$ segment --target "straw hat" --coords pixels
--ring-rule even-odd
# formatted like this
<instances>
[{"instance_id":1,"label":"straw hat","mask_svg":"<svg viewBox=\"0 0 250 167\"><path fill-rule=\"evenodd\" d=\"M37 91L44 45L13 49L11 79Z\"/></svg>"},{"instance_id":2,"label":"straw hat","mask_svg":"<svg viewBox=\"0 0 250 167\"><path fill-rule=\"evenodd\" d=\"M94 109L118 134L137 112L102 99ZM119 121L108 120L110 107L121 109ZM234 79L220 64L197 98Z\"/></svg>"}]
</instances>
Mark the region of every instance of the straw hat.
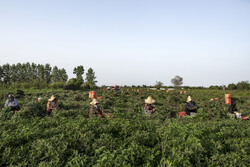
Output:
<instances>
[{"instance_id":1,"label":"straw hat","mask_svg":"<svg viewBox=\"0 0 250 167\"><path fill-rule=\"evenodd\" d=\"M99 104L101 102L99 102L95 99L94 98L90 104L93 105Z\"/></svg>"},{"instance_id":2,"label":"straw hat","mask_svg":"<svg viewBox=\"0 0 250 167\"><path fill-rule=\"evenodd\" d=\"M191 102L192 100L191 96L188 96L187 101L187 102Z\"/></svg>"},{"instance_id":3,"label":"straw hat","mask_svg":"<svg viewBox=\"0 0 250 167\"><path fill-rule=\"evenodd\" d=\"M145 103L150 104L152 104L156 101L154 100L153 100L151 96L147 96L149 97L146 99L145 98Z\"/></svg>"},{"instance_id":4,"label":"straw hat","mask_svg":"<svg viewBox=\"0 0 250 167\"><path fill-rule=\"evenodd\" d=\"M56 99L56 98L53 94L50 99L47 100L50 101L50 102Z\"/></svg>"}]
</instances>

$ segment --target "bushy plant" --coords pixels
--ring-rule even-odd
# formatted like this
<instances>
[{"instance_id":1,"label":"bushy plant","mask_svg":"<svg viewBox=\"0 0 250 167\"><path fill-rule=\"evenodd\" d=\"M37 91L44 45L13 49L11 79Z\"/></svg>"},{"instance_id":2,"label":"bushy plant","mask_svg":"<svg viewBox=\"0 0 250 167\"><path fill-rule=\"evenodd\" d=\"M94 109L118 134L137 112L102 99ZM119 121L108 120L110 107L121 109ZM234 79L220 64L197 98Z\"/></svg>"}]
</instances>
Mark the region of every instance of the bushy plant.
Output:
<instances>
[{"instance_id":1,"label":"bushy plant","mask_svg":"<svg viewBox=\"0 0 250 167\"><path fill-rule=\"evenodd\" d=\"M46 105L41 105L43 104L37 101L33 102L33 101L26 104L26 105L22 107L20 111L18 113L21 117L28 118L37 117L41 117L45 116L46 112Z\"/></svg>"},{"instance_id":2,"label":"bushy plant","mask_svg":"<svg viewBox=\"0 0 250 167\"><path fill-rule=\"evenodd\" d=\"M224 104L224 92L201 90L193 90L185 94L180 95L178 91L169 92L161 91L160 92L143 90L138 91L109 91L101 90L96 90L97 96L103 96L97 100L101 102L100 106L107 112L112 112L113 117L96 117L88 118L88 115L91 99L88 99L88 91L39 91L25 94L24 98L18 99L22 106L20 111L16 114L11 113L9 109L5 108L0 114L0 166L248 166L249 162L248 156L250 152L250 131L249 120L229 119L226 117L228 105ZM183 118L176 117L172 118L171 114L183 110L188 94L191 94L193 98L200 107L196 116L192 117L187 116ZM237 99L237 103L238 109L247 115L250 100L247 92L234 92ZM149 94L157 101L153 105L157 108L156 112L152 115L146 115L142 114L144 101ZM53 110L51 116L46 116L46 108L47 100L53 94L58 97L59 109ZM209 101L210 98L219 97L219 101ZM37 97L43 98L39 103ZM6 92L0 95L4 99L3 94L8 94Z\"/></svg>"},{"instance_id":3,"label":"bushy plant","mask_svg":"<svg viewBox=\"0 0 250 167\"><path fill-rule=\"evenodd\" d=\"M12 112L10 107L4 107L0 112L0 118L3 122L4 121L11 119L12 115L13 117L13 112Z\"/></svg>"},{"instance_id":4,"label":"bushy plant","mask_svg":"<svg viewBox=\"0 0 250 167\"><path fill-rule=\"evenodd\" d=\"M59 88L63 89L65 87L65 83L63 82L54 82L56 83L52 83L50 86L50 88L57 89L61 89Z\"/></svg>"},{"instance_id":5,"label":"bushy plant","mask_svg":"<svg viewBox=\"0 0 250 167\"><path fill-rule=\"evenodd\" d=\"M65 86L65 89L68 90L79 90L82 83L80 82L78 82L80 81L75 78L73 78L69 80Z\"/></svg>"}]
</instances>

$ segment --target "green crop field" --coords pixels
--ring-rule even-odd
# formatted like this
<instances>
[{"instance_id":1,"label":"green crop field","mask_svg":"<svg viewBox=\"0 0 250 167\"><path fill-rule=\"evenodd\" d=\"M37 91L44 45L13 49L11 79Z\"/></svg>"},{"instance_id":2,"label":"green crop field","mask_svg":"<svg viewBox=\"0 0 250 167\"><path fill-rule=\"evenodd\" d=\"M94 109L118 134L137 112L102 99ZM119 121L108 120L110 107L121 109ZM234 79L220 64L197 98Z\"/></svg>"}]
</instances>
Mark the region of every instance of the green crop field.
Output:
<instances>
[{"instance_id":1,"label":"green crop field","mask_svg":"<svg viewBox=\"0 0 250 167\"><path fill-rule=\"evenodd\" d=\"M24 90L24 95L10 90L0 90L0 97L0 133L0 166L82 166L205 166L243 166L248 167L250 163L250 120L230 119L227 115L228 106L225 102L225 94L229 93L234 101L236 101L238 110L245 116L250 116L250 91L196 90L187 90L187 94L181 94L177 90L168 92L140 89L139 92L125 88L119 91L99 89L95 91L98 96L102 96L100 105L105 111L113 114L114 118L88 118L88 114L91 100L87 91L53 90ZM177 113L184 110L185 103L188 95L192 95L193 100L199 105L198 114L194 117L179 118ZM21 106L21 111L14 115L6 108L2 108L9 92L14 92ZM152 115L146 115L142 114L144 101L150 95L157 101L154 105L158 111ZM59 109L53 110L50 116L46 115L46 104L51 95L58 97ZM220 99L215 101L210 101L211 97ZM38 97L42 98L41 102L36 101Z\"/></svg>"}]
</instances>

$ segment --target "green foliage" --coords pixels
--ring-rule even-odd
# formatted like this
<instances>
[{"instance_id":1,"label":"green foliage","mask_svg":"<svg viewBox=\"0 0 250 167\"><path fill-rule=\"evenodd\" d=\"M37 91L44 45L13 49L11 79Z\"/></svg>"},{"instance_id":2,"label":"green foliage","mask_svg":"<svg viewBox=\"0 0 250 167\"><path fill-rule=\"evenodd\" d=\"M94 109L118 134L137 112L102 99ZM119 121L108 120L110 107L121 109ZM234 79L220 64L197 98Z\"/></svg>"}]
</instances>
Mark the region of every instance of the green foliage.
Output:
<instances>
[{"instance_id":1,"label":"green foliage","mask_svg":"<svg viewBox=\"0 0 250 167\"><path fill-rule=\"evenodd\" d=\"M84 68L81 64L80 66L75 67L73 71L73 74L76 74L77 83L78 81L80 85L84 82L82 75L84 74Z\"/></svg>"},{"instance_id":2,"label":"green foliage","mask_svg":"<svg viewBox=\"0 0 250 167\"><path fill-rule=\"evenodd\" d=\"M243 89L248 90L250 89L250 85L249 81L242 81L237 83L237 88L240 90L245 90Z\"/></svg>"},{"instance_id":3,"label":"green foliage","mask_svg":"<svg viewBox=\"0 0 250 167\"><path fill-rule=\"evenodd\" d=\"M95 87L91 86L93 85L87 82L86 82L82 84L81 87L82 90L90 90L90 89Z\"/></svg>"},{"instance_id":4,"label":"green foliage","mask_svg":"<svg viewBox=\"0 0 250 167\"><path fill-rule=\"evenodd\" d=\"M216 86L212 85L208 88L210 89L221 90L223 89L222 86L214 85Z\"/></svg>"},{"instance_id":5,"label":"green foliage","mask_svg":"<svg viewBox=\"0 0 250 167\"><path fill-rule=\"evenodd\" d=\"M65 69L63 68L64 69L59 69L57 68L59 67L55 66L52 71L51 78L52 76L52 83L57 82L63 82L65 83L68 79L68 77Z\"/></svg>"},{"instance_id":6,"label":"green foliage","mask_svg":"<svg viewBox=\"0 0 250 167\"><path fill-rule=\"evenodd\" d=\"M46 104L43 104L48 100L43 100L43 102L39 102L37 101L33 102L32 100L32 102L28 102L25 106L24 105L18 113L18 115L19 115L23 118L41 117L45 116L46 112Z\"/></svg>"},{"instance_id":7,"label":"green foliage","mask_svg":"<svg viewBox=\"0 0 250 167\"><path fill-rule=\"evenodd\" d=\"M233 84L229 84L228 87L229 90L236 90L237 88L237 86L236 85L232 83Z\"/></svg>"},{"instance_id":8,"label":"green foliage","mask_svg":"<svg viewBox=\"0 0 250 167\"><path fill-rule=\"evenodd\" d=\"M61 89L65 88L65 85L67 85L63 82L57 82L53 83L49 86L54 89L58 89L63 88Z\"/></svg>"},{"instance_id":9,"label":"green foliage","mask_svg":"<svg viewBox=\"0 0 250 167\"><path fill-rule=\"evenodd\" d=\"M11 119L13 115L13 112L11 112L11 108L9 107L4 107L0 113L0 119L1 121L5 121Z\"/></svg>"},{"instance_id":10,"label":"green foliage","mask_svg":"<svg viewBox=\"0 0 250 167\"><path fill-rule=\"evenodd\" d=\"M177 75L177 76L174 77L171 81L171 82L174 86L175 87L180 87L183 83L183 78Z\"/></svg>"},{"instance_id":11,"label":"green foliage","mask_svg":"<svg viewBox=\"0 0 250 167\"><path fill-rule=\"evenodd\" d=\"M224 104L224 91L202 90L187 90L188 94L179 94L179 91L171 91L167 93L164 91L147 91L147 89L142 89L138 92L125 90L117 91L100 89L96 91L97 96L102 96L100 105L106 112L112 112L115 118L88 118L89 104L91 101L88 97L88 91L52 91L44 90L30 91L24 90L24 98L18 99L21 105L21 110L16 114L11 113L9 108L3 108L0 114L0 166L248 166L249 162L250 146L250 131L249 120L228 119L227 112L228 105ZM200 108L196 117L173 118L169 119L172 112L176 113L182 110L188 95L191 95ZM250 103L249 91L232 91L231 94L237 98L237 108L246 116L250 115L248 108ZM144 101L149 94L157 101L153 105L157 108L157 112L149 117L142 114ZM53 94L58 98L59 110L53 110L50 116L46 116L46 107L47 99ZM0 98L4 99L7 92L0 91ZM209 101L210 98L219 97L218 101ZM43 98L39 103L37 97Z\"/></svg>"},{"instance_id":12,"label":"green foliage","mask_svg":"<svg viewBox=\"0 0 250 167\"><path fill-rule=\"evenodd\" d=\"M64 68L60 69L56 66L52 68L54 69L51 72L51 68L50 64L43 65L39 64L31 63L33 64L27 63L16 63L18 64L8 65L10 64L5 64L2 66L0 66L0 81L4 84L8 84L7 87L20 88L37 88L39 89L47 87L47 85L53 82L66 82L68 78L66 71Z\"/></svg>"},{"instance_id":13,"label":"green foliage","mask_svg":"<svg viewBox=\"0 0 250 167\"><path fill-rule=\"evenodd\" d=\"M250 89L250 85L249 81L240 81L242 82L238 82L237 84L232 83L227 86L227 89L230 90L248 90ZM216 89L218 90L223 89L223 86L211 86L208 88L212 89Z\"/></svg>"},{"instance_id":14,"label":"green foliage","mask_svg":"<svg viewBox=\"0 0 250 167\"><path fill-rule=\"evenodd\" d=\"M67 83L65 87L66 90L79 90L81 85L81 82L78 82L80 81L75 78L71 78L73 79L70 79Z\"/></svg>"},{"instance_id":15,"label":"green foliage","mask_svg":"<svg viewBox=\"0 0 250 167\"><path fill-rule=\"evenodd\" d=\"M156 81L156 83L154 87L158 89L162 88L163 86L163 82L159 81Z\"/></svg>"},{"instance_id":16,"label":"green foliage","mask_svg":"<svg viewBox=\"0 0 250 167\"><path fill-rule=\"evenodd\" d=\"M17 90L15 94L15 98L23 98L25 95L23 90Z\"/></svg>"},{"instance_id":17,"label":"green foliage","mask_svg":"<svg viewBox=\"0 0 250 167\"><path fill-rule=\"evenodd\" d=\"M74 68L74 74L76 74L77 78L73 78L69 80L65 87L66 90L86 90L95 89L97 88L96 83L98 81L94 80L96 79L95 73L92 68L89 68L87 73L86 74L86 81L84 84L82 76L83 72L84 74L84 70L83 66L79 66Z\"/></svg>"},{"instance_id":18,"label":"green foliage","mask_svg":"<svg viewBox=\"0 0 250 167\"><path fill-rule=\"evenodd\" d=\"M89 68L87 73L86 74L86 80L88 84L90 87L90 88L94 88L95 87L97 82L96 79L95 73L92 68Z\"/></svg>"}]
</instances>

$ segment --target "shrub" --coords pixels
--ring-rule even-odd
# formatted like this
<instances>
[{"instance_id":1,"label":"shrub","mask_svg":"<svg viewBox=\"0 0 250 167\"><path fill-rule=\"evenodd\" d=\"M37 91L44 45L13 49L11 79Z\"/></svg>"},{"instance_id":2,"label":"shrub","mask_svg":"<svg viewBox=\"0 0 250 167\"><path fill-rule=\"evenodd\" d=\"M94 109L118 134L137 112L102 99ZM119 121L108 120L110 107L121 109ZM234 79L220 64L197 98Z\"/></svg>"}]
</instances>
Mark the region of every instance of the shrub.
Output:
<instances>
[{"instance_id":1,"label":"shrub","mask_svg":"<svg viewBox=\"0 0 250 167\"><path fill-rule=\"evenodd\" d=\"M13 117L13 112L12 112L10 107L4 107L0 113L0 118L3 122L4 121L11 119L12 115Z\"/></svg>"},{"instance_id":2,"label":"shrub","mask_svg":"<svg viewBox=\"0 0 250 167\"><path fill-rule=\"evenodd\" d=\"M68 90L79 90L81 85L80 81L79 83L78 80L75 78L73 78L69 80L65 86L65 89Z\"/></svg>"},{"instance_id":3,"label":"shrub","mask_svg":"<svg viewBox=\"0 0 250 167\"><path fill-rule=\"evenodd\" d=\"M40 102L37 101L33 102L34 101L30 102L26 105L22 107L20 111L17 113L21 116L25 118L37 117L41 117L45 116L46 112L46 105L44 105Z\"/></svg>"},{"instance_id":4,"label":"shrub","mask_svg":"<svg viewBox=\"0 0 250 167\"><path fill-rule=\"evenodd\" d=\"M81 89L84 90L90 90L92 87L92 85L88 83L84 83L81 85Z\"/></svg>"},{"instance_id":5,"label":"shrub","mask_svg":"<svg viewBox=\"0 0 250 167\"><path fill-rule=\"evenodd\" d=\"M23 90L17 90L15 94L15 98L23 98L25 95Z\"/></svg>"},{"instance_id":6,"label":"shrub","mask_svg":"<svg viewBox=\"0 0 250 167\"><path fill-rule=\"evenodd\" d=\"M200 90L191 90L185 95L180 95L178 90L167 93L163 91L158 92L154 91L147 92L143 90L139 92L105 91L107 90L96 90L97 96L102 96L100 100L102 109L113 114L113 118L107 117L103 118L99 117L88 118L89 104L88 91L55 91L51 92L39 90L31 93L25 98L20 99L20 104L23 104L21 110L18 114L13 115L8 108L4 108L0 114L0 166L249 166L250 143L249 120L231 119L227 119L227 113L228 105L224 105L224 91ZM194 117L174 118L176 113L184 106L188 94L191 94L199 107L198 114ZM249 99L247 91L232 91L237 99L237 105L239 112L244 111L248 117ZM152 105L157 108L156 113L147 116L142 114L144 101L149 94L157 101ZM58 96L59 110L53 110L51 116L47 117L45 114L47 99L53 94ZM3 91L0 97L5 99L9 91ZM218 101L209 101L210 98L220 97ZM43 98L40 102L36 101L38 96Z\"/></svg>"},{"instance_id":7,"label":"shrub","mask_svg":"<svg viewBox=\"0 0 250 167\"><path fill-rule=\"evenodd\" d=\"M51 83L50 88L57 89L58 89L63 88L61 89L65 88L65 83L63 82L56 82L52 84Z\"/></svg>"}]
</instances>

